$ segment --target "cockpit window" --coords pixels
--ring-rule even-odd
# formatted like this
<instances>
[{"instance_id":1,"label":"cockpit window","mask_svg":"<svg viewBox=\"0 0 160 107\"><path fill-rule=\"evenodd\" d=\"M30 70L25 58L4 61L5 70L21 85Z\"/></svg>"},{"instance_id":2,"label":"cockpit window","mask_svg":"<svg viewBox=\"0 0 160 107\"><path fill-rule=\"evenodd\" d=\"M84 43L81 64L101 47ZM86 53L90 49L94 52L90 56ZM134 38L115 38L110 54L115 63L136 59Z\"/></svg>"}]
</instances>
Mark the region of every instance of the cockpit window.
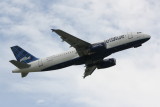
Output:
<instances>
[{"instance_id":1,"label":"cockpit window","mask_svg":"<svg viewBox=\"0 0 160 107\"><path fill-rule=\"evenodd\" d=\"M143 33L141 32L137 32L137 34Z\"/></svg>"}]
</instances>

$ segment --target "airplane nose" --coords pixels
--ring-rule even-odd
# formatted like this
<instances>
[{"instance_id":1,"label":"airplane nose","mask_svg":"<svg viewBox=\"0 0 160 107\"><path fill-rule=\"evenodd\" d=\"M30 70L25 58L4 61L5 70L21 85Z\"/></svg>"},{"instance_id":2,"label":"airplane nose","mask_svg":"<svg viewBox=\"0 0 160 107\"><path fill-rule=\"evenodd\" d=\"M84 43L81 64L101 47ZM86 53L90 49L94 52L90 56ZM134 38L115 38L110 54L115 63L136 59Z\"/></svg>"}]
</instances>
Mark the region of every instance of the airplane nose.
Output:
<instances>
[{"instance_id":1,"label":"airplane nose","mask_svg":"<svg viewBox=\"0 0 160 107\"><path fill-rule=\"evenodd\" d=\"M147 35L147 38L150 39L152 37L149 35Z\"/></svg>"},{"instance_id":2,"label":"airplane nose","mask_svg":"<svg viewBox=\"0 0 160 107\"><path fill-rule=\"evenodd\" d=\"M151 37L151 36L146 34L145 33L144 38L146 38L148 41Z\"/></svg>"},{"instance_id":3,"label":"airplane nose","mask_svg":"<svg viewBox=\"0 0 160 107\"><path fill-rule=\"evenodd\" d=\"M150 39L152 37L149 35L146 36Z\"/></svg>"},{"instance_id":4,"label":"airplane nose","mask_svg":"<svg viewBox=\"0 0 160 107\"><path fill-rule=\"evenodd\" d=\"M145 35L146 40L148 41L151 37L150 35Z\"/></svg>"}]
</instances>

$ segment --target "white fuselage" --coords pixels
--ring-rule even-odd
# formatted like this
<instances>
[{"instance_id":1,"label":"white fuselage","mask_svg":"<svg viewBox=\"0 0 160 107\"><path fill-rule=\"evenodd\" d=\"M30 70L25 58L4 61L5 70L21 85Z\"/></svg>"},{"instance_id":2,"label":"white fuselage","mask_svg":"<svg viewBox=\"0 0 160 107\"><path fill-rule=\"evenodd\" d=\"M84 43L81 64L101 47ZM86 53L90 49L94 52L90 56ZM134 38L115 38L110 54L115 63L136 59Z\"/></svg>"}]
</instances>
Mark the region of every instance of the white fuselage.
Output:
<instances>
[{"instance_id":1,"label":"white fuselage","mask_svg":"<svg viewBox=\"0 0 160 107\"><path fill-rule=\"evenodd\" d=\"M55 66L59 64L67 62L75 59L80 57L75 49L72 49L72 50L56 55L55 55L48 57L37 60L30 63L29 63L31 66L29 68L19 69L18 68L14 70L13 69L13 73L31 72L40 72L45 69L50 67ZM137 47L142 45L141 44L148 40L150 37L151 36L138 32L136 33L128 33L128 34L115 37L108 39L104 41L102 42L104 42L106 46L106 50L111 50L113 49L118 51L113 51L112 53L116 52L133 47Z\"/></svg>"}]
</instances>

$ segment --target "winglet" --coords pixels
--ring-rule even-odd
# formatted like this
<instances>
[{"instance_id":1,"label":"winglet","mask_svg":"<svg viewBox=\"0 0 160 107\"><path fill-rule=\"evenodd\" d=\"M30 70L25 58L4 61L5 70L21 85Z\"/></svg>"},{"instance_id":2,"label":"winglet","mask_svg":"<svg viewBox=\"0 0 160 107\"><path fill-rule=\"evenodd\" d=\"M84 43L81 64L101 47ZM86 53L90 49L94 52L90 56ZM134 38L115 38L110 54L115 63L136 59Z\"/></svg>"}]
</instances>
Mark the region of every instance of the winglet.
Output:
<instances>
[{"instance_id":1,"label":"winglet","mask_svg":"<svg viewBox=\"0 0 160 107\"><path fill-rule=\"evenodd\" d=\"M56 29L51 29L53 33L54 31L55 33Z\"/></svg>"}]
</instances>

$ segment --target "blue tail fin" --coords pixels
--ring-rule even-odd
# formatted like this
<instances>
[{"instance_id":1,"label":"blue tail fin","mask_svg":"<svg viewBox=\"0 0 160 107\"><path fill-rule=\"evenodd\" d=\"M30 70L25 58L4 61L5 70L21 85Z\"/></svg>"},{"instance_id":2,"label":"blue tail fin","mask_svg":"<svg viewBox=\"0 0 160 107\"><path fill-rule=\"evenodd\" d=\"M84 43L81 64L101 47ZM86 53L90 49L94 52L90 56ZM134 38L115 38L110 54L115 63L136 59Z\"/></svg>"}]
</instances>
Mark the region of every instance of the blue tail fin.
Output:
<instances>
[{"instance_id":1,"label":"blue tail fin","mask_svg":"<svg viewBox=\"0 0 160 107\"><path fill-rule=\"evenodd\" d=\"M13 46L12 48L11 46L12 53L13 51L15 58L16 56L17 61L27 63L29 63L38 59L39 58L37 58L26 51L20 47L18 46Z\"/></svg>"}]
</instances>

